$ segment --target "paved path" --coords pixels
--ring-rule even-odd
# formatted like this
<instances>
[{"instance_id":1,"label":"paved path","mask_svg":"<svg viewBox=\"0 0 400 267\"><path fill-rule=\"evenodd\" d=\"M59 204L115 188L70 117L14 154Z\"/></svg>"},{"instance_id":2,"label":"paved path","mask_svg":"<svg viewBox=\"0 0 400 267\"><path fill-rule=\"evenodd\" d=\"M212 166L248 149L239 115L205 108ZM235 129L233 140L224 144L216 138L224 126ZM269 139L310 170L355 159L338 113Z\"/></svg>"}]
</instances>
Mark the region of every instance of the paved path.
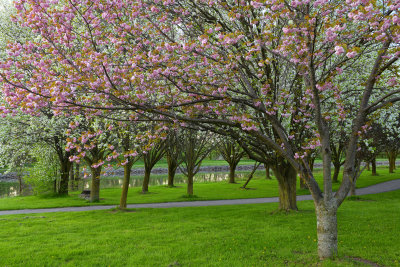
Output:
<instances>
[{"instance_id":1,"label":"paved path","mask_svg":"<svg viewBox=\"0 0 400 267\"><path fill-rule=\"evenodd\" d=\"M228 205L251 204L279 202L279 197L272 197L270 198L237 199L227 200L194 201L180 202L152 203L144 204L130 204L126 206L129 208L160 208L183 207L213 206ZM0 211L0 215L28 214L33 213L64 212L77 211L104 210L115 207L115 205L104 205L102 206L69 207L61 208L33 209ZM364 188L356 189L356 194L359 195L373 194L397 190L400 190L400 179L397 179L370 186ZM298 201L308 200L312 199L311 195L301 195L296 197Z\"/></svg>"}]
</instances>

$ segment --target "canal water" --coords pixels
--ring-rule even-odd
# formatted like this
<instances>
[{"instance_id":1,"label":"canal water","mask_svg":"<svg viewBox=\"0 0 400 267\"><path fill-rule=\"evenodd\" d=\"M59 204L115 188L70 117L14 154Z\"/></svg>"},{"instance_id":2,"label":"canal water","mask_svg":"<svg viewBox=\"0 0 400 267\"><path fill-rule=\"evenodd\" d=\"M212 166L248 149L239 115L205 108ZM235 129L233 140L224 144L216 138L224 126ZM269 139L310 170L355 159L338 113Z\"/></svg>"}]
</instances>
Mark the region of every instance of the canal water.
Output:
<instances>
[{"instance_id":1,"label":"canal water","mask_svg":"<svg viewBox=\"0 0 400 267\"><path fill-rule=\"evenodd\" d=\"M198 173L194 178L194 182L196 183L215 182L226 181L230 178L228 173L219 172L217 173ZM0 198L17 196L20 195L19 190L19 182L0 182ZM103 188L115 188L122 187L123 181L122 177L102 177L100 187ZM167 175L153 175L150 179L150 186L161 185L168 185ZM131 178L130 187L141 187L143 182L143 176L132 176ZM78 185L79 190L87 189L90 188L90 179L83 179ZM179 174L175 176L174 183L177 184L183 184L187 182L187 178L183 175ZM244 172L236 172L236 180L242 180L247 178L248 173ZM27 185L23 186L22 195L30 195L31 191Z\"/></svg>"}]
</instances>

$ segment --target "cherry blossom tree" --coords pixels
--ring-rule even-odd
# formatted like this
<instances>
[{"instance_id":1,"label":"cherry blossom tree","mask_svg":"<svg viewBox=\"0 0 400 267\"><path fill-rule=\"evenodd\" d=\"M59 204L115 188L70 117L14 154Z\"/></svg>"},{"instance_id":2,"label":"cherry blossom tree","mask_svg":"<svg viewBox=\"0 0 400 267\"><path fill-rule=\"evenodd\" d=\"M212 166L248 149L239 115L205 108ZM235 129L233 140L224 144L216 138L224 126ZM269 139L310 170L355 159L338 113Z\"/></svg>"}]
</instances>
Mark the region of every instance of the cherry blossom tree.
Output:
<instances>
[{"instance_id":1,"label":"cherry blossom tree","mask_svg":"<svg viewBox=\"0 0 400 267\"><path fill-rule=\"evenodd\" d=\"M268 164L267 156L273 153L276 160L274 164L282 195L287 195L293 185L292 173L301 173L313 197L317 216L318 250L321 259L337 255L337 210L347 195L357 170L356 156L360 140L368 129L368 117L400 99L396 66L399 56L399 0L378 1L372 0L338 1L316 0L294 1L182 1L176 0L154 1L93 1L17 0L16 5L18 12L14 22L29 28L38 37L33 41L9 43L7 51L7 58L0 63L0 72L4 97L8 104L2 107L3 114L18 106L30 114L51 102L55 113L80 109L93 116L106 112L130 111L127 119L135 120L138 114L150 117L154 120L180 124L191 124L222 134L229 135L244 144L251 159ZM349 120L351 126L344 134L348 136L342 182L338 191L333 193L331 172L332 154L330 147L332 137L331 122ZM305 159L314 149L320 149L323 162L323 184L319 185L313 177L309 164ZM344 100L354 102L355 112L348 112ZM296 209L292 202L281 202L282 209ZM356 67L359 62L371 62L360 72ZM343 77L351 77L351 83L342 83ZM309 130L313 135L304 134Z\"/></svg>"}]
</instances>

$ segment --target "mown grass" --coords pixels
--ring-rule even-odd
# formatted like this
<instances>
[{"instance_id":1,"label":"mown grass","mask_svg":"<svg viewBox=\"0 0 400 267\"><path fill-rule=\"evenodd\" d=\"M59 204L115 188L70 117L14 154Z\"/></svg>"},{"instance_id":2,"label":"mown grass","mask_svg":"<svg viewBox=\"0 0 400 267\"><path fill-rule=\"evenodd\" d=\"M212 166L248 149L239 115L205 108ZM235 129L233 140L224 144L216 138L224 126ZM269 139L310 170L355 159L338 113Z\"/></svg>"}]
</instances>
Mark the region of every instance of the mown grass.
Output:
<instances>
[{"instance_id":1,"label":"mown grass","mask_svg":"<svg viewBox=\"0 0 400 267\"><path fill-rule=\"evenodd\" d=\"M230 184L222 182L198 183L194 185L194 190L195 198L186 198L186 184L181 184L173 188L169 188L165 186L151 186L149 194L141 194L141 189L136 187L130 189L128 195L128 204L141 203L150 203L179 201L202 200L234 199L270 197L278 196L278 184L275 179L269 180L265 179L265 171L258 171L246 190L240 188L244 182L243 180L235 184ZM38 196L12 197L0 199L0 210L6 210L36 208L45 208L75 206L106 205L115 205L119 204L121 188L107 188L101 190L100 195L101 201L97 203L91 203L78 197L80 192L71 192L67 197L43 196ZM365 171L361 176L357 182L357 187L359 188L368 186L382 182L400 178L399 173L389 174L385 167L378 168L379 176L371 176L369 172ZM322 178L321 171L317 170L314 172L317 180L322 184ZM298 194L309 194L308 190L298 188ZM334 190L337 190L340 184L334 184Z\"/></svg>"},{"instance_id":2,"label":"mown grass","mask_svg":"<svg viewBox=\"0 0 400 267\"><path fill-rule=\"evenodd\" d=\"M4 216L0 216L0 266L367 266L374 264L385 266L399 266L400 253L398 239L400 232L400 190L381 194L361 196L359 201L345 201L338 212L339 244L339 255L336 259L320 262L317 256L316 227L313 201L303 201L298 203L300 211L287 214L279 213L271 213L277 209L277 203L227 206L156 209L140 209L134 212L97 211Z\"/></svg>"}]
</instances>

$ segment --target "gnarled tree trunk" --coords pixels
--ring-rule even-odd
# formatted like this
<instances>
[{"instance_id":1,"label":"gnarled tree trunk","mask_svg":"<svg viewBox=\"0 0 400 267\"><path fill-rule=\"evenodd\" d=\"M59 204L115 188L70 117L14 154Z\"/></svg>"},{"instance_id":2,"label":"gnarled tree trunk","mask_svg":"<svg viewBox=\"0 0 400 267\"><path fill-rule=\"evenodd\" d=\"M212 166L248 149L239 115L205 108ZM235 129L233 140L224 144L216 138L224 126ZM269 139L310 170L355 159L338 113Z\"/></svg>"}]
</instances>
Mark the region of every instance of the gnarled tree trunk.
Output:
<instances>
[{"instance_id":1,"label":"gnarled tree trunk","mask_svg":"<svg viewBox=\"0 0 400 267\"><path fill-rule=\"evenodd\" d=\"M278 181L279 187L279 209L284 211L297 210L296 197L296 193L297 171L292 166L282 159L278 159L278 163L273 168L274 174Z\"/></svg>"}]
</instances>

